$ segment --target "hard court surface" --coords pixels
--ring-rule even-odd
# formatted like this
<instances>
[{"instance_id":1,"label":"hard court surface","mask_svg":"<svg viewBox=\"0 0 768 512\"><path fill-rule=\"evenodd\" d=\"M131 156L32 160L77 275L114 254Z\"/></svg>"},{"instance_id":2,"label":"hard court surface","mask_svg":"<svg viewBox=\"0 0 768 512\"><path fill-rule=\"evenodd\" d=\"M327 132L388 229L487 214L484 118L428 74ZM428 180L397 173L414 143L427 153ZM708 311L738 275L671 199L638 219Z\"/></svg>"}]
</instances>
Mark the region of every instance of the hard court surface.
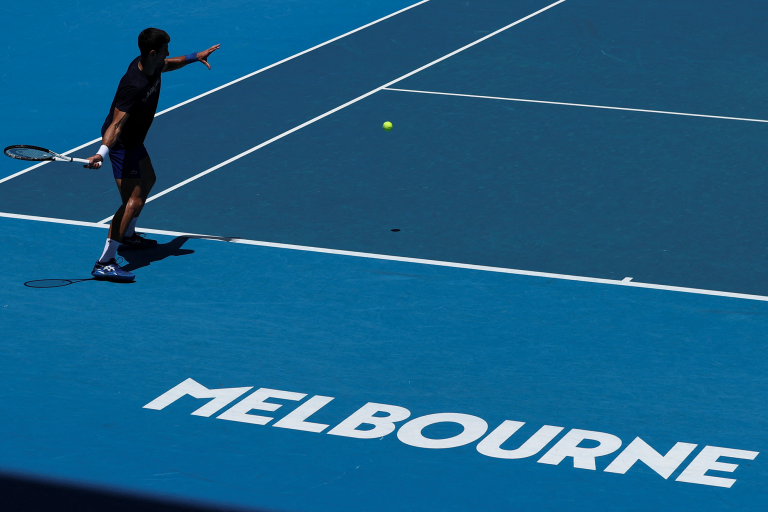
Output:
<instances>
[{"instance_id":1,"label":"hard court surface","mask_svg":"<svg viewBox=\"0 0 768 512\"><path fill-rule=\"evenodd\" d=\"M84 158L95 153L99 128L140 30L152 24L170 32L172 56L221 42L210 72L201 66L164 75L160 109L146 143L159 179L138 225L161 243L156 249L120 253L137 282L121 285L89 279L118 200L109 166L97 171L59 162L34 168L5 158L0 166L0 385L0 488L14 508L72 505L90 509L335 511L386 510L763 510L766 498L768 285L765 150L768 122L765 85L768 12L762 2L549 0L327 2L222 2L213 12L189 1L161 7L145 1L111 27L95 3L52 15L43 27L22 12L6 28L16 41L5 57L7 68L24 48L34 58L55 48L72 64L49 77L29 62L3 77L3 90L24 100L7 109L2 141L43 145Z\"/></svg>"}]
</instances>

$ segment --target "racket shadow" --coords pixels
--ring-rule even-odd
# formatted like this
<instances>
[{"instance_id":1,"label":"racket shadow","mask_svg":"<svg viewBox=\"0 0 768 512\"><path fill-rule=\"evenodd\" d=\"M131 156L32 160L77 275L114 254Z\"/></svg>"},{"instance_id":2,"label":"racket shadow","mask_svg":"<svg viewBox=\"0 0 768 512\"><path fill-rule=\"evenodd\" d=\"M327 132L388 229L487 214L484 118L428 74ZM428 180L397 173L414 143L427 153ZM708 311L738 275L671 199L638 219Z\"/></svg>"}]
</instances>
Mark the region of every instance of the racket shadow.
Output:
<instances>
[{"instance_id":1,"label":"racket shadow","mask_svg":"<svg viewBox=\"0 0 768 512\"><path fill-rule=\"evenodd\" d=\"M29 281L24 283L24 286L31 288L54 288L66 286L82 282L91 281L95 281L95 278L88 278L86 279L47 279L35 280Z\"/></svg>"},{"instance_id":2,"label":"racket shadow","mask_svg":"<svg viewBox=\"0 0 768 512\"><path fill-rule=\"evenodd\" d=\"M125 270L131 272L150 265L155 262L163 260L170 257L182 256L192 254L196 251L188 249L183 249L182 246L188 241L189 237L181 236L175 238L167 243L161 244L149 249L119 251L119 255L128 262L121 267Z\"/></svg>"}]
</instances>

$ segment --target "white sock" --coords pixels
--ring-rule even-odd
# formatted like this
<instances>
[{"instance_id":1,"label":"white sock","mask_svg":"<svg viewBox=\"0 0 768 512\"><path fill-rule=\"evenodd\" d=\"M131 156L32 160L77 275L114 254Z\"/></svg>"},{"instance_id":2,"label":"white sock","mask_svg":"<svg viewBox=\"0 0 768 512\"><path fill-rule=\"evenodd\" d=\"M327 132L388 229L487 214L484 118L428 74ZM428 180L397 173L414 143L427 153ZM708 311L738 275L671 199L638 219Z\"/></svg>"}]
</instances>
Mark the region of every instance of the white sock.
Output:
<instances>
[{"instance_id":1,"label":"white sock","mask_svg":"<svg viewBox=\"0 0 768 512\"><path fill-rule=\"evenodd\" d=\"M114 240L108 238L105 245L104 251L101 257L98 261L99 263L104 264L111 260L115 258L120 243Z\"/></svg>"},{"instance_id":2,"label":"white sock","mask_svg":"<svg viewBox=\"0 0 768 512\"><path fill-rule=\"evenodd\" d=\"M137 223L137 217L134 217L131 221L124 235L125 236L129 237L134 235L135 231L136 221Z\"/></svg>"}]
</instances>

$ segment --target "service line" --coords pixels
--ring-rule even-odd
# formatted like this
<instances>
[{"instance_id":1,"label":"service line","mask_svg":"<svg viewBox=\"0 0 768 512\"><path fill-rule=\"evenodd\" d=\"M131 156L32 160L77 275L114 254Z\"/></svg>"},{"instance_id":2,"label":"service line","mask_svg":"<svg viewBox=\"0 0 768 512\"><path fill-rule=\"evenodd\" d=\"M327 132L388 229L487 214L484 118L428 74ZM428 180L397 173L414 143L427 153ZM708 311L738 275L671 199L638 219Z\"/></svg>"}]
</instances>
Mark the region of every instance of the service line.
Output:
<instances>
[{"instance_id":1,"label":"service line","mask_svg":"<svg viewBox=\"0 0 768 512\"><path fill-rule=\"evenodd\" d=\"M519 102L556 105L615 110L649 113L673 115L741 121L764 123L768 123L768 120L745 118L720 116L701 114L641 109L608 106L559 102L538 100L502 97L486 96L466 94L416 90L393 88L386 87L382 90L412 93L435 95L473 98L495 100Z\"/></svg>"},{"instance_id":2,"label":"service line","mask_svg":"<svg viewBox=\"0 0 768 512\"><path fill-rule=\"evenodd\" d=\"M141 227L136 227L140 232L178 237L184 237L282 249L382 260L429 265L525 276L621 286L635 288L642 288L702 295L706 295L768 302L768 296L763 296L711 290L643 283L631 281L626 278L618 280L596 278L486 266L379 254L269 242L230 237L160 230ZM105 229L109 226L105 224L7 213L0 212L0 217Z\"/></svg>"}]
</instances>

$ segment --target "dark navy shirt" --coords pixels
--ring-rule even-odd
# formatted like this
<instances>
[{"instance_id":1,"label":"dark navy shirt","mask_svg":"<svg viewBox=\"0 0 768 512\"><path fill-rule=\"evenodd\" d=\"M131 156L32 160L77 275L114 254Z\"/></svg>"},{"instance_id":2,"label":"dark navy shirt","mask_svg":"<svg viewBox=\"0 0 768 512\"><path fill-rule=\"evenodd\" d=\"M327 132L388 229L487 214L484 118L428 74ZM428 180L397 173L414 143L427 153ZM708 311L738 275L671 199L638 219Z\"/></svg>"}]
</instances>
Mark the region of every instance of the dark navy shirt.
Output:
<instances>
[{"instance_id":1,"label":"dark navy shirt","mask_svg":"<svg viewBox=\"0 0 768 512\"><path fill-rule=\"evenodd\" d=\"M134 149L142 144L153 121L157 108L161 84L161 75L163 66L159 66L151 77L147 77L139 69L140 56L130 63L127 71L120 81L113 102L101 131L102 138L112 122L115 108L129 114L128 119L123 126L117 142L129 149Z\"/></svg>"}]
</instances>

